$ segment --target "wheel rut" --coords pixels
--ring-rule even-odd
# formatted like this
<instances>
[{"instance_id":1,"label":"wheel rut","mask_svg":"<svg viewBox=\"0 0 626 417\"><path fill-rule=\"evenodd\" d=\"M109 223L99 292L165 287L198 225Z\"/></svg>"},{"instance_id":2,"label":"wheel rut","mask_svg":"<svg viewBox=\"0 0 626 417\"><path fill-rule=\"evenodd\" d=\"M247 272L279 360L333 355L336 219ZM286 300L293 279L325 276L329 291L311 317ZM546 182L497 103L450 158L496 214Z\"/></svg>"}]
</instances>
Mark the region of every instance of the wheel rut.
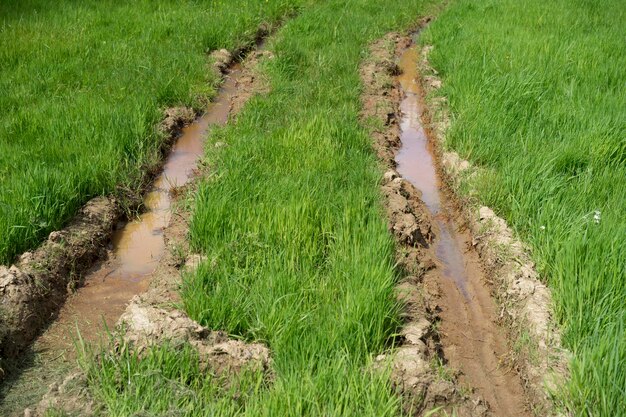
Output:
<instances>
[{"instance_id":1,"label":"wheel rut","mask_svg":"<svg viewBox=\"0 0 626 417\"><path fill-rule=\"evenodd\" d=\"M169 306L177 300L177 291L180 284L180 268L194 268L202 260L196 255L188 256L187 237L189 212L178 207L179 200L192 189L196 179L206 171L200 159L205 153L206 139L211 129L224 125L240 111L247 100L255 94L266 92L267 88L257 76L256 66L260 60L273 57L260 40L255 50L249 51L242 63L226 50L216 51L213 55L215 71L223 72L223 81L214 100L210 102L202 115L182 128L163 164L162 170L155 178L143 201L144 212L127 223L119 223L110 239L106 257L93 265L83 277L81 286L65 301L54 320L20 358L21 364L2 385L0 414L23 415L25 407L35 405L46 392L50 384L57 387L65 377L69 379L79 374L68 372L74 370L78 352L75 343L78 337L93 347L109 343L108 331L113 329L131 301L138 296L147 298L156 305ZM191 109L173 108L167 110L163 125L179 125L190 118ZM222 143L210 144L218 149ZM26 409L30 416L34 409Z\"/></svg>"},{"instance_id":2,"label":"wheel rut","mask_svg":"<svg viewBox=\"0 0 626 417\"><path fill-rule=\"evenodd\" d=\"M436 266L425 274L424 282L436 285L440 293L439 331L444 356L450 366L461 371L459 381L472 387L488 402L493 413L498 416L528 416L523 387L520 379L507 363L508 348L506 337L497 324L497 308L486 285L486 277L481 267L477 253L473 250L469 233L462 231L454 209L447 199L438 169L435 151L421 120L423 112L423 94L418 82L417 64L419 59L417 46L411 46L402 53L398 63L401 73L397 78L404 96L400 106L401 114L401 146L396 156L398 173L413 184L421 193L421 198L433 219L435 229L432 247Z\"/></svg>"}]
</instances>

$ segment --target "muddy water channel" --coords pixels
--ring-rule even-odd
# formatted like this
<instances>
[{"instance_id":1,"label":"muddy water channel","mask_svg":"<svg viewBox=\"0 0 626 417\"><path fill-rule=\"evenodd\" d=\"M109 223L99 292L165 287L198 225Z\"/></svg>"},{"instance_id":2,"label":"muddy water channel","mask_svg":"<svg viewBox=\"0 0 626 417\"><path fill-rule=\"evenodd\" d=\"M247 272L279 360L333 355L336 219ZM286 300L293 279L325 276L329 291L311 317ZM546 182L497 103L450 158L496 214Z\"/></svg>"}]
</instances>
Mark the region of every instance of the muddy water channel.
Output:
<instances>
[{"instance_id":1,"label":"muddy water channel","mask_svg":"<svg viewBox=\"0 0 626 417\"><path fill-rule=\"evenodd\" d=\"M203 153L205 137L209 126L225 124L228 118L232 97L236 91L237 78L241 71L236 65L227 76L216 100L211 103L205 114L193 123L183 129L182 133L175 143L164 164L162 172L156 178L151 189L144 198L144 211L138 218L123 225L112 237L112 256L108 261L96 266L92 272L85 278L85 283L65 304L56 320L38 342L59 346L78 330L83 338L91 340L102 333L103 324L112 328L128 302L133 296L147 290L151 274L157 266L165 251L164 229L168 226L172 213L172 190L188 183L193 176L199 159Z\"/></svg>"},{"instance_id":2,"label":"muddy water channel","mask_svg":"<svg viewBox=\"0 0 626 417\"><path fill-rule=\"evenodd\" d=\"M450 366L461 371L460 382L473 387L488 403L495 416L528 416L521 381L512 369L507 366L507 343L502 331L495 323L497 316L496 306L485 283L485 278L477 254L472 250L471 239L467 232L460 231L455 220L455 211L447 201L439 174L434 150L421 120L423 111L422 94L417 75L418 50L415 46L403 52L399 64L403 74L397 77L405 97L401 103L401 136L402 146L396 157L397 171L421 191L423 201L431 213L434 220L435 241L432 246L437 266L426 274L425 281L434 282L440 291L441 322L439 327L445 358Z\"/></svg>"},{"instance_id":3,"label":"muddy water channel","mask_svg":"<svg viewBox=\"0 0 626 417\"><path fill-rule=\"evenodd\" d=\"M57 318L33 344L30 351L23 360L22 370L3 386L0 395L0 414L20 415L25 406L39 400L50 382L55 380L55 376L73 364L76 353L74 345L78 332L84 340L97 343L107 338L105 326L112 329L132 297L147 290L152 276L166 250L164 233L173 215L173 193L177 187L185 185L193 178L199 159L203 153L206 134L211 125L222 125L227 122L241 73L240 65L233 65L227 75L216 99L209 106L205 114L182 130L164 163L162 171L155 179L143 202L145 210L135 219L119 227L112 237L109 258L95 265L85 278L84 283L64 304Z\"/></svg>"}]
</instances>

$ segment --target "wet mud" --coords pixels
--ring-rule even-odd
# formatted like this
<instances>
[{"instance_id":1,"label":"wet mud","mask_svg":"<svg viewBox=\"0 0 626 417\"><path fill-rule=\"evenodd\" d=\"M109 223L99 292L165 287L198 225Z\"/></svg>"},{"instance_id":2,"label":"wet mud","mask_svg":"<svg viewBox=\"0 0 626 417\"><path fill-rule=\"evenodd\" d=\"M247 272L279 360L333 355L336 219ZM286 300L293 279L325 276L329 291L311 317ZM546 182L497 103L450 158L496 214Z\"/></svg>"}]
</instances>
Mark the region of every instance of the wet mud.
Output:
<instances>
[{"instance_id":1,"label":"wet mud","mask_svg":"<svg viewBox=\"0 0 626 417\"><path fill-rule=\"evenodd\" d=\"M112 328L133 296L144 292L148 289L150 277L163 257L166 247L164 232L172 217L173 194L175 190L186 185L192 178L202 155L207 131L211 125L224 125L227 121L240 70L237 65L230 70L216 99L199 119L184 128L171 150L160 173L155 180L143 203L145 210L138 218L120 227L111 238L111 255L108 261L95 267L93 271L85 277L83 286L66 302L59 314L58 318L37 342L42 347L49 343L57 349L64 343L72 350L71 338L79 331L83 339L90 341L102 334L103 325Z\"/></svg>"},{"instance_id":2,"label":"wet mud","mask_svg":"<svg viewBox=\"0 0 626 417\"><path fill-rule=\"evenodd\" d=\"M108 260L95 266L82 287L64 305L58 318L32 346L37 362L25 368L20 377L12 383L13 388L2 393L17 405L0 406L0 413L35 416L44 415L49 407L82 415L92 415L96 404L91 396L85 374L76 368L77 353L72 341L79 332L92 348L116 351L105 327L115 335L117 343L121 341L140 352L152 345L161 343L164 338L174 339L181 345L190 345L197 350L203 365L210 372L227 376L250 368L261 369L269 375L271 362L269 351L263 344L247 343L232 339L224 332L214 332L200 326L175 307L183 269L190 272L205 260L200 254L190 254L187 237L190 212L183 203L194 195L196 178L206 174L207 166L197 164L206 147L222 148L223 143L205 143L211 127L234 121L246 101L255 94L267 92L269 88L256 70L260 60L274 58L268 50L250 51L242 63L235 63L232 55L224 49L211 54L215 70L224 72L224 81L217 97L204 115L183 129L144 203L146 209L142 215L117 230L111 240ZM175 108L161 126L166 132L180 124L181 114L188 113L187 109ZM15 391L29 385L34 386L33 393L25 396Z\"/></svg>"},{"instance_id":3,"label":"wet mud","mask_svg":"<svg viewBox=\"0 0 626 417\"><path fill-rule=\"evenodd\" d=\"M509 346L516 346L510 354L509 366L515 369L522 380L527 397L535 415L560 415L554 395L568 378L571 353L562 347L560 332L553 315L551 291L541 279L531 258L528 247L520 241L504 219L498 216L488 207L478 205L476 201L454 194L459 222L467 224L471 237L472 254L479 254L481 266L492 295L498 302L498 323L506 330ZM418 71L421 85L428 103L424 108L423 118L427 123L430 140L434 143L440 163L439 172L444 178L448 190L457 189L462 185L466 189L473 190L472 180L481 169L460 158L455 152L442 150L450 123L449 111L446 98L441 96L437 90L443 85L436 70L430 66L428 56L433 47L428 45L421 47L418 59Z\"/></svg>"},{"instance_id":4,"label":"wet mud","mask_svg":"<svg viewBox=\"0 0 626 417\"><path fill-rule=\"evenodd\" d=\"M421 121L423 111L422 102L423 96L417 79L418 51L417 46L412 46L401 55L399 64L402 74L397 78L405 97L401 103L401 147L396 157L398 173L412 183L421 193L421 198L434 220L436 231L433 246L437 267L429 271L423 281L432 281L439 285L440 293L439 333L444 356L449 366L461 371L459 381L470 386L487 401L493 414L497 416L527 416L527 405L521 380L511 368L505 334L497 325L498 314L495 302L491 297L477 254L472 250L471 239L467 233L460 231L454 217L454 210L445 200L442 183L438 174L434 151Z\"/></svg>"},{"instance_id":5,"label":"wet mud","mask_svg":"<svg viewBox=\"0 0 626 417\"><path fill-rule=\"evenodd\" d=\"M500 327L500 307L492 297L487 275L457 201L443 177L437 144L432 139L428 124L422 123L425 113L424 94L418 69L419 53L411 38L392 33L371 46L371 57L360 70L364 86L362 119L370 128L376 151L386 171L382 183L390 229L398 242L397 261L404 275L397 287L398 299L404 306L400 345L376 359L381 363L391 356L392 382L402 397L405 410L412 415L423 415L435 410L462 416L531 416L532 401L526 394L523 381L511 361L511 352L506 330Z\"/></svg>"},{"instance_id":6,"label":"wet mud","mask_svg":"<svg viewBox=\"0 0 626 417\"><path fill-rule=\"evenodd\" d=\"M189 108L169 108L161 127L165 131L181 131L149 193L144 196L144 212L132 221L121 225L110 236L107 260L95 264L85 277L84 282L65 303L60 310L58 317L32 345L23 358L22 370L14 374L0 393L0 399L17 403L0 406L0 413L6 412L12 415L22 415L25 406L39 402L50 383L54 382L43 400L36 407L25 410L32 415L42 415L47 404L73 404L80 408L80 403L91 404L83 373L74 371L64 378L74 366L77 353L74 343L78 335L90 344L108 346L110 339L108 331L118 332L133 345L137 341L129 337L136 317L145 325L144 315L132 313L150 311L153 324L166 328L170 324L180 321L194 323L180 311L172 310L173 304L177 301L182 269L191 270L204 261L203 256L190 254L187 239L189 211L179 204L193 195L195 179L206 171L206 167L198 162L206 146L220 148L221 143L204 143L211 126L222 125L233 119L252 95L270 90L255 68L260 60L273 58L272 54L265 50L251 51L242 63L236 63L233 56L224 49L212 54L215 70L224 73L222 86L217 97L200 118L183 127L183 122L194 116ZM212 332L203 331L201 335L196 335L188 341L207 353L207 366L217 369L247 367L247 359L255 351L267 365L269 356L263 346L232 341L221 331L216 338ZM151 332L141 337L142 343L159 343ZM27 386L33 387L32 393L17 392ZM159 337L170 333L157 331ZM168 332L176 332L175 325ZM211 336L204 340L204 333Z\"/></svg>"}]
</instances>

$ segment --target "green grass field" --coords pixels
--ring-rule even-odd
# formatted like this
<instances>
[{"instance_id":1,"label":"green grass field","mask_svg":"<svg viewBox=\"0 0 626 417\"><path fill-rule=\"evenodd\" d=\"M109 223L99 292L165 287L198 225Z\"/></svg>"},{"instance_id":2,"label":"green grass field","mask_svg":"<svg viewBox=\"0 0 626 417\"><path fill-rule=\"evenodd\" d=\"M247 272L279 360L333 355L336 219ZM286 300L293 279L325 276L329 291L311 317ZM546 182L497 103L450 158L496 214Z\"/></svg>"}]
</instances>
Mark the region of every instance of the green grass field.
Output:
<instances>
[{"instance_id":1,"label":"green grass field","mask_svg":"<svg viewBox=\"0 0 626 417\"><path fill-rule=\"evenodd\" d=\"M436 45L430 61L444 80L443 94L449 98L454 120L447 145L485 170L475 183L482 201L504 216L524 240L529 243L542 274L553 290L556 311L564 329L564 345L575 353L571 380L563 394L577 416L618 416L626 410L626 158L626 7L621 0L585 1L527 1L457 0L432 24L421 41Z\"/></svg>"},{"instance_id":2,"label":"green grass field","mask_svg":"<svg viewBox=\"0 0 626 417\"><path fill-rule=\"evenodd\" d=\"M357 69L370 43L390 30L405 29L433 10L437 0L370 0L88 1L10 0L0 3L0 197L0 263L9 263L19 253L37 246L50 231L61 228L87 199L100 194L118 194L140 182L146 167L156 164L164 139L155 129L166 106L189 105L199 108L215 94L216 81L210 72L207 51L250 43L260 22L274 23L295 10L300 12L277 33L269 47L276 55L263 66L273 88L269 95L252 99L234 124L213 132L210 140L229 144L206 154L212 173L199 187L190 234L193 247L213 261L184 280L183 307L200 324L269 345L274 359L274 378L270 384L258 374L246 373L228 387L200 372L193 349L176 350L163 345L140 359L131 350L85 363L93 393L109 415L399 416L399 398L392 392L387 375L367 371L373 356L383 350L400 322L392 288L398 277L393 262L393 243L386 227L378 186L381 175L367 133L358 121L361 87ZM626 407L626 110L626 9L621 0L571 1L452 0L419 41L436 45L430 62L441 74L453 117L447 145L483 169L473 184L481 200L506 219L531 247L541 274L552 288L565 346L574 353L571 378L560 397L575 416L619 416Z\"/></svg>"},{"instance_id":3,"label":"green grass field","mask_svg":"<svg viewBox=\"0 0 626 417\"><path fill-rule=\"evenodd\" d=\"M275 377L270 386L259 385L257 374L243 379L244 394L234 402L228 392L209 396L208 379L190 387L189 395L176 406L162 398L172 398L182 385L163 381L196 381L197 370L190 369L186 359L182 371L170 364L180 357L155 352L149 361L140 362L132 357L106 362L91 373L94 387L112 415L128 415L143 408L156 415L175 408L183 415L313 416L390 416L399 414L399 398L393 394L388 377L367 372L367 366L384 347L397 326L397 306L393 292L396 275L393 265L393 242L386 228L379 191L380 172L367 134L359 123L360 81L357 69L370 42L389 31L414 23L425 11L422 1L330 0L305 8L298 17L288 22L269 47L277 56L265 68L273 86L270 95L252 100L236 123L220 131L210 140L226 142L229 146L209 154L213 175L201 184L191 227L192 244L215 262L187 278L183 293L184 306L193 318L209 328L222 329L246 339L266 342L273 354ZM138 375L137 383L119 392L115 388L115 368L125 375ZM140 375L158 375L149 383Z\"/></svg>"},{"instance_id":4,"label":"green grass field","mask_svg":"<svg viewBox=\"0 0 626 417\"><path fill-rule=\"evenodd\" d=\"M165 107L184 104L199 107L214 93L215 80L208 67L207 51L223 47L231 49L251 41L260 22L274 23L297 6L299 1L274 0L268 1L136 1L129 3L107 0L70 1L21 0L0 2L0 174L0 264L8 263L18 254L39 244L50 231L60 229L90 197L103 194L115 194L126 187L135 187L145 167L155 164L164 138L158 135L155 128Z\"/></svg>"}]
</instances>

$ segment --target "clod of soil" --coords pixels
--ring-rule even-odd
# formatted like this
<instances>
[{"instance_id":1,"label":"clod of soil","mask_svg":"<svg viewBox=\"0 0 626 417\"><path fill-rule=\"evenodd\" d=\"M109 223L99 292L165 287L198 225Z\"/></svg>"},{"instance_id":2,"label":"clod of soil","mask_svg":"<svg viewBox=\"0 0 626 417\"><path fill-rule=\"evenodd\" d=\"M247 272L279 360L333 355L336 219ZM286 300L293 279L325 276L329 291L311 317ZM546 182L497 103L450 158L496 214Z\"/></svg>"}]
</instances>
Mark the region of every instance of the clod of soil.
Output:
<instances>
[{"instance_id":1,"label":"clod of soil","mask_svg":"<svg viewBox=\"0 0 626 417\"><path fill-rule=\"evenodd\" d=\"M391 229L397 240L404 245L413 246L420 246L428 248L434 237L432 220L422 201L419 198L420 193L410 182L405 179L400 177L395 171L391 170L386 172L384 178L387 182L382 186L382 190L387 200L386 206Z\"/></svg>"},{"instance_id":2,"label":"clod of soil","mask_svg":"<svg viewBox=\"0 0 626 417\"><path fill-rule=\"evenodd\" d=\"M192 122L196 116L194 110L188 107L174 107L164 110L164 117L159 128L162 132L169 136L177 134L184 126Z\"/></svg>"},{"instance_id":3,"label":"clod of soil","mask_svg":"<svg viewBox=\"0 0 626 417\"><path fill-rule=\"evenodd\" d=\"M210 57L213 63L213 69L219 73L225 73L230 65L234 62L234 56L228 50L224 49L219 49L221 50L216 50L210 53Z\"/></svg>"},{"instance_id":4,"label":"clod of soil","mask_svg":"<svg viewBox=\"0 0 626 417\"><path fill-rule=\"evenodd\" d=\"M152 346L161 344L166 341L178 346L187 343L194 347L198 352L200 359L201 366L217 375L228 375L236 374L245 369L269 371L271 362L269 349L260 343L246 343L239 340L229 339L225 333L220 331L215 332L201 326L179 310L173 310L169 311L143 303L139 297L135 297L120 318L118 326L123 336L124 341L132 345L136 351L140 354Z\"/></svg>"}]
</instances>

